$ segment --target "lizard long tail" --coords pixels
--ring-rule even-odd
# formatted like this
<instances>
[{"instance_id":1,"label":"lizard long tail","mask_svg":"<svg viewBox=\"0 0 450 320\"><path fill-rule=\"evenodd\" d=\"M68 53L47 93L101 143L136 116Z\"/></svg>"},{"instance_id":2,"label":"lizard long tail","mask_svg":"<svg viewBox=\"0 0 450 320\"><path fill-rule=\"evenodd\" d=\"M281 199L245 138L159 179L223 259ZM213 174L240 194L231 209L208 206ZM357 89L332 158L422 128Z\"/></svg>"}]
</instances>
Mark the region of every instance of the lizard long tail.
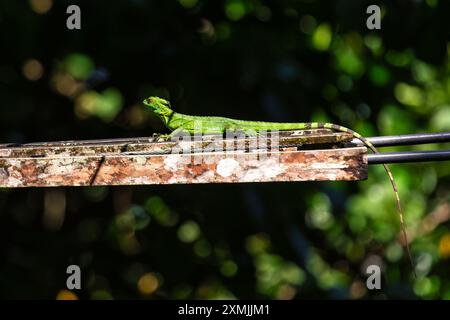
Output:
<instances>
[{"instance_id":1,"label":"lizard long tail","mask_svg":"<svg viewBox=\"0 0 450 320\"><path fill-rule=\"evenodd\" d=\"M398 189L389 166L387 164L383 164L383 166L388 175L395 194L395 197L399 214L400 222L405 244L408 256L410 261L414 276L416 276L414 263L413 260L409 245L408 237L406 231L406 227L405 227L403 211L400 200ZM369 148L375 153L379 153L372 143L358 133L348 128L341 126L329 123L304 123L305 129L320 128L325 128L332 129L338 131L349 133L353 136L361 141Z\"/></svg>"}]
</instances>

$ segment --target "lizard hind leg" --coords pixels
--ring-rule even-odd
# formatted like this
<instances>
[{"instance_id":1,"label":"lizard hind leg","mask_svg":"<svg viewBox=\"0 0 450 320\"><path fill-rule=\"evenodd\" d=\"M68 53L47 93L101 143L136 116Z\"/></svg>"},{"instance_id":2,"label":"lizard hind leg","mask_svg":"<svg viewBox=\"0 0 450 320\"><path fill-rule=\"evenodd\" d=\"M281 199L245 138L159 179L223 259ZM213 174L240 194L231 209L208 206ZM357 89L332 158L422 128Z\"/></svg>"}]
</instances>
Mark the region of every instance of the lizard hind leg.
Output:
<instances>
[{"instance_id":1,"label":"lizard hind leg","mask_svg":"<svg viewBox=\"0 0 450 320\"><path fill-rule=\"evenodd\" d=\"M244 137L245 135L245 130L233 124L229 123L223 125L223 135L225 138L229 138Z\"/></svg>"},{"instance_id":2,"label":"lizard hind leg","mask_svg":"<svg viewBox=\"0 0 450 320\"><path fill-rule=\"evenodd\" d=\"M246 129L235 127L227 127L225 131L225 136L228 137L236 137L240 138L251 137L258 137L259 135L259 131L252 129Z\"/></svg>"}]
</instances>

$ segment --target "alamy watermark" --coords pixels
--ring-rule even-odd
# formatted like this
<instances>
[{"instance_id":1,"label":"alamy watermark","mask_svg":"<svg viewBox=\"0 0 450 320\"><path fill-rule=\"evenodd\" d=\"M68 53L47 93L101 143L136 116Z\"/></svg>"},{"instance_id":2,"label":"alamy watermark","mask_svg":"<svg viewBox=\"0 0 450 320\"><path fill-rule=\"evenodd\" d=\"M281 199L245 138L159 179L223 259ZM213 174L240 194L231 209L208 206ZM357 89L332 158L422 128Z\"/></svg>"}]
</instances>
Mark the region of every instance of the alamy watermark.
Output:
<instances>
[{"instance_id":1,"label":"alamy watermark","mask_svg":"<svg viewBox=\"0 0 450 320\"><path fill-rule=\"evenodd\" d=\"M381 270L380 266L376 265L369 265L366 270L366 275L367 273L368 277L366 281L366 285L367 289L372 290L376 289L379 290L381 289Z\"/></svg>"},{"instance_id":2,"label":"alamy watermark","mask_svg":"<svg viewBox=\"0 0 450 320\"><path fill-rule=\"evenodd\" d=\"M379 6L377 5L371 5L367 7L366 12L366 13L371 15L366 19L366 25L369 30L380 29L381 29L381 10Z\"/></svg>"},{"instance_id":3,"label":"alamy watermark","mask_svg":"<svg viewBox=\"0 0 450 320\"><path fill-rule=\"evenodd\" d=\"M79 6L77 5L71 5L67 7L66 12L68 14L70 14L67 19L66 22L66 27L70 30L80 30L81 28L81 10Z\"/></svg>"},{"instance_id":4,"label":"alamy watermark","mask_svg":"<svg viewBox=\"0 0 450 320\"><path fill-rule=\"evenodd\" d=\"M66 270L66 274L70 275L67 277L66 284L67 289L71 290L76 289L81 289L81 270L79 266L77 265L69 265Z\"/></svg>"},{"instance_id":5,"label":"alamy watermark","mask_svg":"<svg viewBox=\"0 0 450 320\"><path fill-rule=\"evenodd\" d=\"M70 30L81 30L81 8L77 5L71 5L66 8L66 13L69 14L66 21L66 27ZM366 27L370 30L378 29L377 30L381 29L381 8L377 5L369 5L366 9L366 13L370 15L368 17L366 20Z\"/></svg>"},{"instance_id":6,"label":"alamy watermark","mask_svg":"<svg viewBox=\"0 0 450 320\"><path fill-rule=\"evenodd\" d=\"M281 171L280 166L280 152L279 154L280 138L279 131L275 130L247 130L243 131L227 130L222 134L204 134L200 124L198 124L192 133L184 132L170 136L168 141L176 143L171 147L170 153L164 162L166 166L171 167L172 161L174 169L182 165L190 166L191 165L212 164L217 163L216 170L218 174L225 178L237 173L241 170L261 167L265 170L264 175L275 176ZM254 175L258 173L252 171Z\"/></svg>"}]
</instances>

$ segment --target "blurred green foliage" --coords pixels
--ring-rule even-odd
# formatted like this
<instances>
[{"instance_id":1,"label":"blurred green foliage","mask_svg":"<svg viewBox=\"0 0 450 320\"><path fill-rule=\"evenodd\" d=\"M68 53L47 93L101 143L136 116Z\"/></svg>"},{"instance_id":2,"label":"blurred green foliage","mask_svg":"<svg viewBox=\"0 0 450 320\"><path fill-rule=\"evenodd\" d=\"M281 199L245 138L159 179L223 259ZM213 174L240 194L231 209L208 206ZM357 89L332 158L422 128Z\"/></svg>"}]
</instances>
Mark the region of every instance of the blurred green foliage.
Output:
<instances>
[{"instance_id":1,"label":"blurred green foliage","mask_svg":"<svg viewBox=\"0 0 450 320\"><path fill-rule=\"evenodd\" d=\"M381 30L368 31L365 26L367 1L282 1L242 0L213 1L199 0L158 1L127 0L111 1L71 1L33 0L0 3L0 36L2 47L0 58L0 142L15 142L141 136L163 131L164 127L139 104L148 94L169 97L178 111L198 115L222 115L236 118L281 121L332 121L352 128L364 135L387 135L450 130L450 55L447 1L380 1L383 17ZM0 296L4 298L96 299L137 298L265 298L282 299L327 298L336 299L399 298L450 299L450 165L443 163L392 165L406 213L406 221L419 277L413 281L409 264L399 240L399 224L391 187L382 166L371 167L367 182L291 183L201 186L176 186L0 190ZM373 262L383 266L383 290L367 291L365 284L365 267ZM83 269L83 290L65 291L66 266L76 263ZM66 6L77 3L82 9L82 30L70 31L65 28ZM417 150L447 148L448 144L412 147Z\"/></svg>"}]
</instances>

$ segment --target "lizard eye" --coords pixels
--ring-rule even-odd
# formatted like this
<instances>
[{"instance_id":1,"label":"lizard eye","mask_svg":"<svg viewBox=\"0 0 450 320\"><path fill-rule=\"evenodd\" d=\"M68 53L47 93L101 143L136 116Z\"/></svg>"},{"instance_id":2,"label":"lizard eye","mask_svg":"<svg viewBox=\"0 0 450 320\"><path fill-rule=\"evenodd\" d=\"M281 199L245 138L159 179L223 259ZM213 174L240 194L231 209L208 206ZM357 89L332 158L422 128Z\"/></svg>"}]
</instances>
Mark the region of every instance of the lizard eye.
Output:
<instances>
[{"instance_id":1,"label":"lizard eye","mask_svg":"<svg viewBox=\"0 0 450 320\"><path fill-rule=\"evenodd\" d=\"M151 98L148 98L144 99L144 104L149 105L153 104L152 103L152 99Z\"/></svg>"}]
</instances>

